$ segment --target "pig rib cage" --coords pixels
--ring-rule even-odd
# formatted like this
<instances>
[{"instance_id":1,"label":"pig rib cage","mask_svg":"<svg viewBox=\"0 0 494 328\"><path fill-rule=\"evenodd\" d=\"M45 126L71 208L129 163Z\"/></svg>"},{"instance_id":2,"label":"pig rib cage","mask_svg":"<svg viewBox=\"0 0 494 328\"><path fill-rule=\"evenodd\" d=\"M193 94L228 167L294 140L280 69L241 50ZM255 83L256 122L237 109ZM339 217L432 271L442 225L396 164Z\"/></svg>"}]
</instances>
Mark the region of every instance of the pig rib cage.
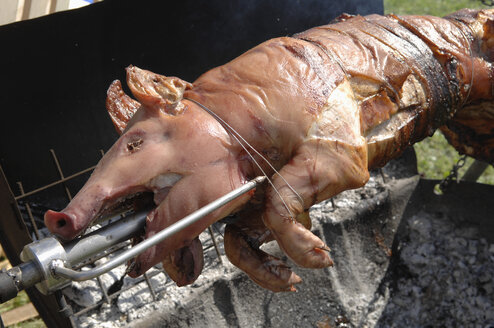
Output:
<instances>
[{"instance_id":1,"label":"pig rib cage","mask_svg":"<svg viewBox=\"0 0 494 328\"><path fill-rule=\"evenodd\" d=\"M221 197L189 215L150 238L143 241L131 248L129 239L135 236L143 230L147 211L143 210L135 213L128 212L106 220L106 225L85 235L80 238L64 244L52 236L41 239L41 233L29 202L24 200L28 197L58 185L62 185L68 200L73 198L65 183L75 178L92 171L94 166L67 177L63 173L55 152L50 150L51 154L60 177L58 181L26 193L21 182L17 183L21 194L13 198L18 210L20 201L24 201L24 208L29 220L24 222L31 226L31 237L35 241L25 246L21 253L22 263L7 271L0 271L0 304L16 296L18 292L34 285L44 294L54 293L69 285L73 281L82 281L96 278L102 294L102 300L73 314L69 311L68 315L79 316L99 306L104 302L109 302L123 292L145 280L154 301L157 299L157 293L150 282L150 278L164 271L160 270L151 273L146 273L141 277L136 279L133 285L123 288L109 295L103 285L100 276L133 258L147 249L176 233L227 203L253 189L264 181L266 177L258 177L248 182L239 188ZM221 257L212 229L209 227L212 245L206 246L205 250L214 247L220 261ZM122 252L100 266L95 266L94 262L117 251ZM94 267L88 271L78 271L83 267L90 265ZM63 307L65 302L62 295L62 301L58 303Z\"/></svg>"}]
</instances>

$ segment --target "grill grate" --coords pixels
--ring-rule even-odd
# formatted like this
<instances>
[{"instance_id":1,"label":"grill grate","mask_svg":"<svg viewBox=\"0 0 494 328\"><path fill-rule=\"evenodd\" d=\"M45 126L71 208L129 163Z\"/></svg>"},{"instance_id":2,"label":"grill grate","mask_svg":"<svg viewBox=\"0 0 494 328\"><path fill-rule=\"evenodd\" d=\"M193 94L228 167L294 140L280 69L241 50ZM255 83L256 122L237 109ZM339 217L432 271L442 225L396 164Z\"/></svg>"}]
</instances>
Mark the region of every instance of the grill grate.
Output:
<instances>
[{"instance_id":1,"label":"grill grate","mask_svg":"<svg viewBox=\"0 0 494 328\"><path fill-rule=\"evenodd\" d=\"M87 168L69 176L65 176L58 157L54 149L49 149L50 153L59 176L58 180L31 191L25 192L22 181L17 182L18 195L13 197L24 225L31 241L42 239L50 234L44 224L44 213L49 209L57 208L53 204L58 203L50 198L65 198L67 204L72 198L72 192L69 188L68 183L73 180L80 177L87 179L95 166ZM62 298L58 300L59 306L57 310L68 316L73 327L75 319L79 319L88 313L99 308L105 304L110 304L122 294L140 285L144 285L151 296L151 301L158 301L166 287L173 284L159 264L150 272L146 273L141 277L134 279L128 277L124 286L125 270L117 268L104 275L120 276L114 283L107 287L100 276L94 279L99 289L100 300L92 303L82 305L69 297L57 295ZM106 250L78 265L74 269L81 270L94 267L96 262L117 255L132 246L131 242L127 241ZM213 248L217 258L221 264L221 253L214 235L213 228L220 236L220 241L223 236L220 226L216 224L208 228L208 234L203 233L201 237L204 247L204 252L212 251ZM165 282L160 289L153 285L151 280L161 274L165 275ZM53 190L54 186L62 186L58 195L53 196ZM91 231L112 222L107 221L89 229ZM205 265L204 271L209 269L210 263ZM67 305L73 308L67 312ZM135 304L139 307L146 304ZM17 249L17 255L22 249ZM102 157L104 152L100 150ZM36 197L36 201L31 200ZM50 193L46 192L50 189Z\"/></svg>"}]
</instances>

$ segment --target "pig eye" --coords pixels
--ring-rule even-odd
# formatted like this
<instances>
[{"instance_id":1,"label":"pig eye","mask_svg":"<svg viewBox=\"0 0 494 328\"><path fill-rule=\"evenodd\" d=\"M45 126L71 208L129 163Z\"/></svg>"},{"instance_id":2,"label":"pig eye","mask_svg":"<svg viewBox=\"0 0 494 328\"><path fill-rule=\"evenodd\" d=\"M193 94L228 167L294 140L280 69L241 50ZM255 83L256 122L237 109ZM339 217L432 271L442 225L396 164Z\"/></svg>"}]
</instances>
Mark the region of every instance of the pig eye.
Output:
<instances>
[{"instance_id":1,"label":"pig eye","mask_svg":"<svg viewBox=\"0 0 494 328\"><path fill-rule=\"evenodd\" d=\"M127 143L127 150L131 153L133 153L139 150L141 145L142 145L143 141L142 139L138 139Z\"/></svg>"}]
</instances>

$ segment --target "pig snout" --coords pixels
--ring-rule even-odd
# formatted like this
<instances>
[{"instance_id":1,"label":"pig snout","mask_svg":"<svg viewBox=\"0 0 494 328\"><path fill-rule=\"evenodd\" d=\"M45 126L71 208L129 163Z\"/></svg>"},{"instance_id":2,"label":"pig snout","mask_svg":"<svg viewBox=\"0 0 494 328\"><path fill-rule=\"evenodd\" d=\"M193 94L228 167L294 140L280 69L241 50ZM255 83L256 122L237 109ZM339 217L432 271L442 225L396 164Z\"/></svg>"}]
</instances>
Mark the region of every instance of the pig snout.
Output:
<instances>
[{"instance_id":1,"label":"pig snout","mask_svg":"<svg viewBox=\"0 0 494 328\"><path fill-rule=\"evenodd\" d=\"M46 227L54 234L66 240L70 240L76 237L80 232L80 228L77 227L75 217L72 216L66 213L53 211L54 210L48 210L45 214L44 219Z\"/></svg>"}]
</instances>

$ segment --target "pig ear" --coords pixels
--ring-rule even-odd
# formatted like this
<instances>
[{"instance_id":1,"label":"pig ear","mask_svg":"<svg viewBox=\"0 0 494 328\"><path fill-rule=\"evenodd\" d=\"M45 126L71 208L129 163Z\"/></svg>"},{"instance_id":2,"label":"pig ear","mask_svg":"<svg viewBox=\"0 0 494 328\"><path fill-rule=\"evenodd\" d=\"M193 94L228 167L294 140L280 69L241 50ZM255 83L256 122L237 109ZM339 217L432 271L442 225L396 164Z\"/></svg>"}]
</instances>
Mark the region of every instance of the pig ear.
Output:
<instances>
[{"instance_id":1,"label":"pig ear","mask_svg":"<svg viewBox=\"0 0 494 328\"><path fill-rule=\"evenodd\" d=\"M122 134L127 125L127 124L137 110L137 109L141 107L140 103L134 100L124 93L120 80L115 80L110 86L107 92L106 107L109 114L118 133Z\"/></svg>"},{"instance_id":2,"label":"pig ear","mask_svg":"<svg viewBox=\"0 0 494 328\"><path fill-rule=\"evenodd\" d=\"M185 90L192 88L192 84L175 77L168 77L145 70L140 69L134 66L127 67L127 83L133 94L145 107L156 110L156 109L168 114L175 115L180 114L184 107L181 101Z\"/></svg>"}]
</instances>

